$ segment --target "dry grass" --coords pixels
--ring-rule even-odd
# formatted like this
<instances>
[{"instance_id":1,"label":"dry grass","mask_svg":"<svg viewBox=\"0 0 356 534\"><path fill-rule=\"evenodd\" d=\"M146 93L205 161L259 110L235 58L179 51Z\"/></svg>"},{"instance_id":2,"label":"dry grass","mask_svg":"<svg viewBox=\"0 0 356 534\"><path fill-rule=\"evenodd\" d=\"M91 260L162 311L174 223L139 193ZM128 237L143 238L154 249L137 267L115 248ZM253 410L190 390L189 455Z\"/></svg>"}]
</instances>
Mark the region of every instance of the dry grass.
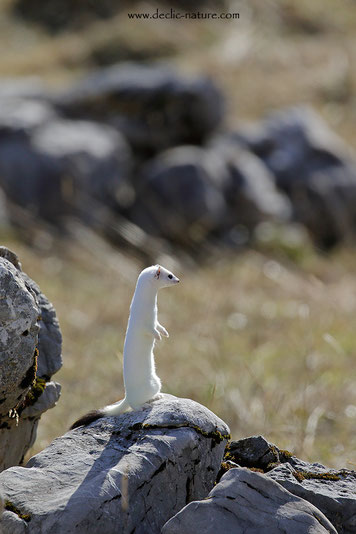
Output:
<instances>
[{"instance_id":1,"label":"dry grass","mask_svg":"<svg viewBox=\"0 0 356 534\"><path fill-rule=\"evenodd\" d=\"M84 27L52 36L38 25L26 23L13 16L10 8L16 0L3 0L0 4L0 44L2 52L0 63L0 76L38 75L56 88L66 85L95 66L98 60L148 59L168 62L184 71L196 75L209 73L227 94L228 122L231 127L238 121L259 117L270 110L301 103L310 103L318 110L328 123L356 148L355 124L356 116L355 98L356 74L356 11L352 1L339 0L336 7L334 0L269 0L265 2L231 0L229 11L241 13L239 21L211 20L158 20L133 20L127 18L127 11L152 12L156 9L154 2L135 3L135 8L125 8L108 21L96 21ZM161 11L167 10L161 5Z\"/></svg>"},{"instance_id":2,"label":"dry grass","mask_svg":"<svg viewBox=\"0 0 356 534\"><path fill-rule=\"evenodd\" d=\"M356 387L355 365L356 337L355 328L356 290L354 252L341 250L326 258L307 250L296 264L277 258L274 253L249 252L201 269L181 268L181 286L160 295L160 317L172 336L156 348L158 370L167 392L194 399L206 405L228 422L235 438L261 433L282 447L291 449L300 456L338 467L355 465ZM355 116L356 13L353 2L326 0L231 1L231 11L241 11L239 22L209 21L164 21L128 22L127 13L121 12L107 23L97 22L80 30L54 36L35 26L18 21L9 12L14 0L4 0L0 5L0 76L38 75L55 87L66 84L94 66L95 53L108 47L121 60L123 48L128 58L148 49L150 58L167 60L187 73L211 75L227 94L229 124L256 117L272 109L302 102L310 102L341 135L356 147ZM25 268L56 306L64 337L64 366L56 378L63 385L62 397L57 407L42 417L34 452L43 448L55 437L64 432L76 417L86 411L122 397L121 354L130 300L139 266L114 251L55 243L52 252L40 253L24 245L13 236L2 235L2 241L18 252Z\"/></svg>"},{"instance_id":3,"label":"dry grass","mask_svg":"<svg viewBox=\"0 0 356 534\"><path fill-rule=\"evenodd\" d=\"M266 438L306 459L321 461L331 466L352 468L355 464L356 382L355 364L356 338L354 319L356 307L356 278L353 252L341 251L324 258L309 251L298 264L259 251L251 251L223 261L216 265L199 269L181 267L178 273L183 283L176 288L161 292L159 301L160 319L172 336L156 348L157 367L166 392L193 399L207 406L229 424L234 439L262 433ZM62 396L56 408L42 417L33 454L46 446L55 437L65 432L74 419L88 410L123 397L121 354L129 307L139 265L111 250L103 256L82 246L55 243L56 253L41 255L9 236L4 243L19 253L25 270L33 277L56 306L64 337L63 351L64 365L55 378L62 384Z\"/></svg>"}]
</instances>

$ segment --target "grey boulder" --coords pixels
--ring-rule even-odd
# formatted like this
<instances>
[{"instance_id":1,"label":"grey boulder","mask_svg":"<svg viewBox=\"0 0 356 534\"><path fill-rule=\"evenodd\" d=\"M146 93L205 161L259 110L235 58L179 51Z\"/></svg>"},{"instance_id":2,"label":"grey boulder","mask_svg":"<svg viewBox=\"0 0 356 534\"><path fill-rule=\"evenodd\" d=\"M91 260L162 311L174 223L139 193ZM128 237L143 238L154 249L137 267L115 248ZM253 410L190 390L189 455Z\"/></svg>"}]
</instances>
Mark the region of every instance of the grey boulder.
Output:
<instances>
[{"instance_id":1,"label":"grey boulder","mask_svg":"<svg viewBox=\"0 0 356 534\"><path fill-rule=\"evenodd\" d=\"M21 96L22 95L14 96L7 95L2 85L0 85L0 132L2 136L2 143L6 141L6 136L8 136L13 140L18 140L23 139L31 135L32 131L36 128L46 123L54 118L55 112L49 103L39 99ZM17 83L21 87L20 82Z\"/></svg>"},{"instance_id":2,"label":"grey boulder","mask_svg":"<svg viewBox=\"0 0 356 534\"><path fill-rule=\"evenodd\" d=\"M250 229L260 222L270 219L286 221L292 216L292 206L287 196L276 187L274 176L261 159L250 151L231 134L220 134L212 139L209 146L224 160L229 172L229 180L225 183L224 191L229 205L235 216L235 222L242 224Z\"/></svg>"},{"instance_id":3,"label":"grey boulder","mask_svg":"<svg viewBox=\"0 0 356 534\"><path fill-rule=\"evenodd\" d=\"M318 114L308 107L296 107L277 112L269 116L265 121L250 127L242 128L235 136L235 140L256 154L265 164L275 177L277 187L288 195L293 206L295 219L305 225L319 245L329 247L343 240L354 239L355 233L356 171L356 162L351 150L345 143L332 132Z\"/></svg>"},{"instance_id":4,"label":"grey boulder","mask_svg":"<svg viewBox=\"0 0 356 534\"><path fill-rule=\"evenodd\" d=\"M0 475L0 492L8 503L2 522L3 534L18 532L41 534L98 534L136 533L141 534L158 533L165 522L191 500L204 498L212 486L218 472L229 431L225 423L206 408L191 400L178 398L164 394L161 399L155 401L140 410L116 417L102 418L86 427L80 427L55 440L49 447L31 459L25 468L17 467L10 468Z\"/></svg>"},{"instance_id":5,"label":"grey boulder","mask_svg":"<svg viewBox=\"0 0 356 534\"><path fill-rule=\"evenodd\" d=\"M65 215L78 215L87 222L91 222L93 217L92 202L99 202L109 207L119 207L126 204L131 191L127 181L131 165L131 152L125 140L114 128L89 121L74 121L58 118L52 108L42 102L21 101L8 110L6 99L3 103L5 109L0 114L0 131L2 135L0 150L0 184L10 202L27 209L36 217L58 224Z\"/></svg>"},{"instance_id":6,"label":"grey boulder","mask_svg":"<svg viewBox=\"0 0 356 534\"><path fill-rule=\"evenodd\" d=\"M40 310L35 295L27 286L21 272L7 259L2 256L1 251L5 256L8 250L3 248L0 251L0 318L1 322L0 339L0 414L6 414L17 405L22 395L27 393L35 375L36 357L35 350L37 346L39 326L38 321Z\"/></svg>"},{"instance_id":7,"label":"grey boulder","mask_svg":"<svg viewBox=\"0 0 356 534\"><path fill-rule=\"evenodd\" d=\"M54 308L39 288L21 269L21 265L16 255L5 247L0 247L0 318L2 325L0 335L0 471L22 462L25 454L35 441L37 425L41 414L56 404L60 394L60 385L49 379L62 366L61 351L62 337Z\"/></svg>"},{"instance_id":8,"label":"grey boulder","mask_svg":"<svg viewBox=\"0 0 356 534\"><path fill-rule=\"evenodd\" d=\"M266 475L276 481L293 494L302 498L308 501L318 508L330 521L334 526L339 534L354 534L356 531L356 472L345 469L341 470L329 469L318 463L310 464L293 456L288 462L276 467Z\"/></svg>"},{"instance_id":9,"label":"grey boulder","mask_svg":"<svg viewBox=\"0 0 356 534\"><path fill-rule=\"evenodd\" d=\"M182 146L165 151L149 161L144 165L138 178L137 193L137 199L131 214L133 221L150 233L161 236L184 245L194 244L204 240L209 233L222 227L227 221L227 206L224 194L224 185L229 178L226 166L222 158L213 151L193 146Z\"/></svg>"},{"instance_id":10,"label":"grey boulder","mask_svg":"<svg viewBox=\"0 0 356 534\"><path fill-rule=\"evenodd\" d=\"M198 532L206 534L226 533L243 534L286 534L322 534L331 533L336 534L336 530L320 511L309 503L293 495L264 475L242 468L233 468L225 474L219 482L204 500L190 503L164 525L161 534L194 534Z\"/></svg>"},{"instance_id":11,"label":"grey boulder","mask_svg":"<svg viewBox=\"0 0 356 534\"><path fill-rule=\"evenodd\" d=\"M223 114L223 97L213 82L206 78L189 79L179 75L166 66L137 64L127 62L101 69L84 79L78 85L57 97L57 107L68 116L76 118L89 117L96 120L108 122L122 132L134 148L140 151L151 153L179 144L200 144L221 122Z\"/></svg>"},{"instance_id":12,"label":"grey boulder","mask_svg":"<svg viewBox=\"0 0 356 534\"><path fill-rule=\"evenodd\" d=\"M329 520L340 534L351 534L356 532L356 472L344 469L339 470L327 468L319 463L311 464L295 457L288 451L279 449L276 445L271 444L262 436L253 436L236 441L232 441L228 444L224 458L225 462L233 462L241 466L261 470L270 478L276 481L291 493L308 501L319 509Z\"/></svg>"}]
</instances>

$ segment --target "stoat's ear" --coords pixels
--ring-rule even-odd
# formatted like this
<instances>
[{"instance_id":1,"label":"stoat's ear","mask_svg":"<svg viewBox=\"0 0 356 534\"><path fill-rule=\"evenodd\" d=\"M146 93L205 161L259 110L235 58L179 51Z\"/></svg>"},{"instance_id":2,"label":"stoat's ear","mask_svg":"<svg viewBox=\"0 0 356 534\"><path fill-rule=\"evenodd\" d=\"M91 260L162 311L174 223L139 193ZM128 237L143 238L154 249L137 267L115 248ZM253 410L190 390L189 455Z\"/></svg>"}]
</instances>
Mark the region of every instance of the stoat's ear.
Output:
<instances>
[{"instance_id":1,"label":"stoat's ear","mask_svg":"<svg viewBox=\"0 0 356 534\"><path fill-rule=\"evenodd\" d=\"M158 280L160 277L161 272L161 268L158 264L157 269L155 274L155 278Z\"/></svg>"}]
</instances>

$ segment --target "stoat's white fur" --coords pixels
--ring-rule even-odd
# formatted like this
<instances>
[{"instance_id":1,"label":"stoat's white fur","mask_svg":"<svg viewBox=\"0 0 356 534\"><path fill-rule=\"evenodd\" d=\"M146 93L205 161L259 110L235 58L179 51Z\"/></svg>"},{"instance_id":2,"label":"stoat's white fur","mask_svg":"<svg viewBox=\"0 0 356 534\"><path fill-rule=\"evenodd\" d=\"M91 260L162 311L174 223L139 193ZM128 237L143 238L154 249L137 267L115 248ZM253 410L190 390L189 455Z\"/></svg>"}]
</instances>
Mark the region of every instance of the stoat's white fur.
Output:
<instances>
[{"instance_id":1,"label":"stoat's white fur","mask_svg":"<svg viewBox=\"0 0 356 534\"><path fill-rule=\"evenodd\" d=\"M154 355L153 351L156 340L161 340L161 335L169 337L167 330L158 322L157 313L157 294L159 289L176 285L180 281L175 275L163 267L156 265L144 269L139 275L130 308L130 312L124 345L123 358L123 371L125 390L125 398L117 403L107 406L103 409L104 415L117 415L131 409L136 409L159 395L161 388L161 382L155 371Z\"/></svg>"}]
</instances>

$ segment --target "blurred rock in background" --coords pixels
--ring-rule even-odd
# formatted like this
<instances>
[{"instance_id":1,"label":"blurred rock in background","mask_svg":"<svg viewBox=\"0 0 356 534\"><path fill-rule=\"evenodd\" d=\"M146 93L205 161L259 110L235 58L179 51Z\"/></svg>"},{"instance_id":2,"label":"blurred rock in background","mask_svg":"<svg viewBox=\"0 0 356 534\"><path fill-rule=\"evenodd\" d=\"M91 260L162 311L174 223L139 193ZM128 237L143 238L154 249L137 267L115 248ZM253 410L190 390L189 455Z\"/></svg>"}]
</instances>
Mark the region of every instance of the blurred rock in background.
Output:
<instances>
[{"instance_id":1,"label":"blurred rock in background","mask_svg":"<svg viewBox=\"0 0 356 534\"><path fill-rule=\"evenodd\" d=\"M108 122L120 131L138 153L155 153L166 148L186 143L201 144L220 124L223 118L223 95L211 80L201 77L191 79L184 77L166 66L146 65L131 63L123 63L100 70L86 78L81 82L55 99L55 103L61 112L72 118L85 118L90 117L96 120Z\"/></svg>"},{"instance_id":2,"label":"blurred rock in background","mask_svg":"<svg viewBox=\"0 0 356 534\"><path fill-rule=\"evenodd\" d=\"M65 91L54 94L34 86L32 80L16 81L13 97L9 80L0 87L0 184L9 202L8 212L14 224L20 227L19 212L10 208L18 204L39 221L44 220L63 231L65 219L74 216L108 236L116 233L122 236L124 220L132 223L147 236L158 237L183 249L198 249L210 243L236 248L249 242L256 226L264 221L297 222L304 224L319 247L328 248L344 241L351 242L355 239L356 161L350 149L336 136L313 110L307 107L296 107L276 112L259 123L243 125L233 132L224 126L224 98L220 89L209 79L184 77L164 66L135 64L131 62L116 65L97 71Z\"/></svg>"},{"instance_id":3,"label":"blurred rock in background","mask_svg":"<svg viewBox=\"0 0 356 534\"><path fill-rule=\"evenodd\" d=\"M27 20L39 23L51 31L65 31L68 27L77 28L99 19L105 20L109 18L125 8L129 7L132 9L143 5L137 0L103 0L99 3L92 0L85 2L76 2L74 3L70 0L34 0L31 4L31 8L26 0L17 0L14 5L14 12ZM193 2L190 0L171 0L168 4L165 0L161 0L158 4L162 7L172 6L187 10L193 10L199 8L226 8L228 3L224 0L196 0Z\"/></svg>"},{"instance_id":4,"label":"blurred rock in background","mask_svg":"<svg viewBox=\"0 0 356 534\"><path fill-rule=\"evenodd\" d=\"M261 123L238 133L237 137L262 160L275 177L277 187L288 195L293 205L295 219L305 224L318 244L326 248L344 240L352 240L355 236L356 210L356 161L350 149L336 136L313 110L307 107L298 107L275 113Z\"/></svg>"}]
</instances>

